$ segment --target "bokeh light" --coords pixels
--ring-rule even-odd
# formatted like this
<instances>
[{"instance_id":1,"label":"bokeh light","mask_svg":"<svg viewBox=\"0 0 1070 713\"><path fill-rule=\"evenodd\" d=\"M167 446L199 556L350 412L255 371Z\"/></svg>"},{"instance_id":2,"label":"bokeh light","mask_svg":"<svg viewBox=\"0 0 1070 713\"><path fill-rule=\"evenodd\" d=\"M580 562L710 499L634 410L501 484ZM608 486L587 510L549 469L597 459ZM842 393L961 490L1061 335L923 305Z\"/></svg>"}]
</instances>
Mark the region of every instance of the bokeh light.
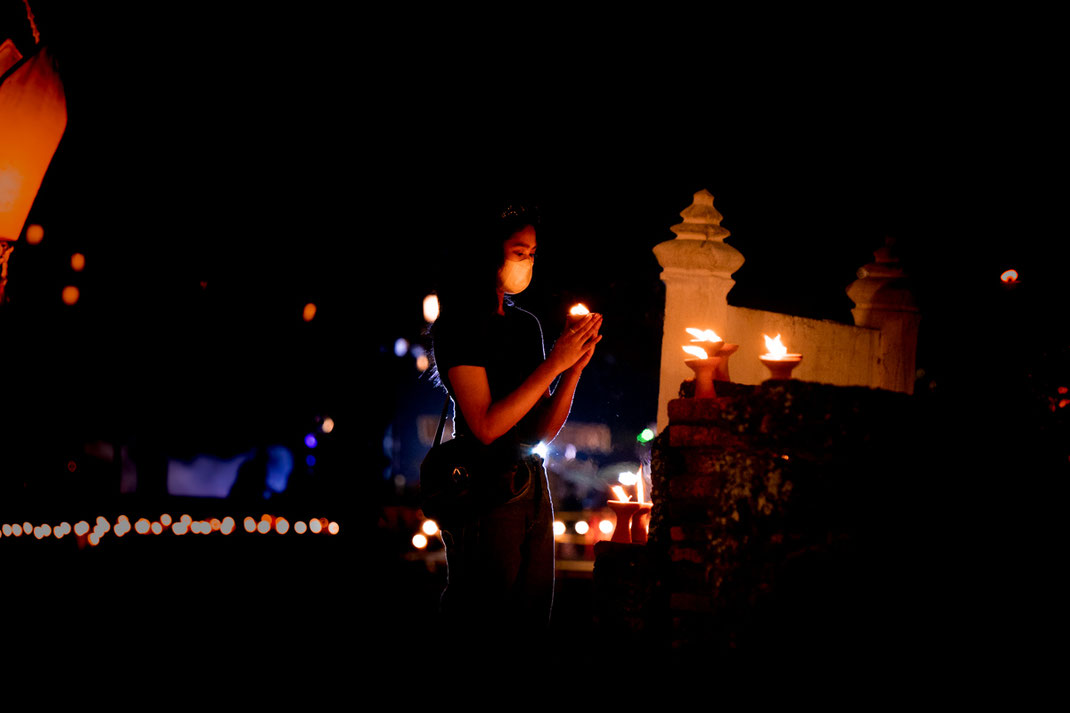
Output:
<instances>
[{"instance_id":1,"label":"bokeh light","mask_svg":"<svg viewBox=\"0 0 1070 713\"><path fill-rule=\"evenodd\" d=\"M310 433L305 436L304 440L304 444L309 448L317 448L318 442L314 434Z\"/></svg>"},{"instance_id":2,"label":"bokeh light","mask_svg":"<svg viewBox=\"0 0 1070 713\"><path fill-rule=\"evenodd\" d=\"M321 430L325 433L331 433L335 425L333 419L329 417L325 417L321 425Z\"/></svg>"},{"instance_id":3,"label":"bokeh light","mask_svg":"<svg viewBox=\"0 0 1070 713\"><path fill-rule=\"evenodd\" d=\"M278 534L282 535L286 534L290 530L290 526L287 520L283 517L279 517L275 523L275 529Z\"/></svg>"},{"instance_id":4,"label":"bokeh light","mask_svg":"<svg viewBox=\"0 0 1070 713\"><path fill-rule=\"evenodd\" d=\"M599 530L604 534L612 534L614 527L614 522L608 519L604 519L599 522Z\"/></svg>"},{"instance_id":5,"label":"bokeh light","mask_svg":"<svg viewBox=\"0 0 1070 713\"><path fill-rule=\"evenodd\" d=\"M294 529L295 533L300 534L306 534L308 527L304 521L298 520L294 525Z\"/></svg>"},{"instance_id":6,"label":"bokeh light","mask_svg":"<svg viewBox=\"0 0 1070 713\"><path fill-rule=\"evenodd\" d=\"M340 525L335 521L331 521L327 527L329 534L333 535L337 535L340 530Z\"/></svg>"},{"instance_id":7,"label":"bokeh light","mask_svg":"<svg viewBox=\"0 0 1070 713\"><path fill-rule=\"evenodd\" d=\"M167 527L171 525L172 519L170 515L165 513L160 516L159 521L163 526Z\"/></svg>"},{"instance_id":8,"label":"bokeh light","mask_svg":"<svg viewBox=\"0 0 1070 713\"><path fill-rule=\"evenodd\" d=\"M25 231L25 238L27 243L31 245L36 245L42 242L44 235L44 230L42 226L38 224L30 224Z\"/></svg>"},{"instance_id":9,"label":"bokeh light","mask_svg":"<svg viewBox=\"0 0 1070 713\"><path fill-rule=\"evenodd\" d=\"M85 536L89 531L89 524L85 521L80 521L74 525L74 530L75 534L79 536Z\"/></svg>"},{"instance_id":10,"label":"bokeh light","mask_svg":"<svg viewBox=\"0 0 1070 713\"><path fill-rule=\"evenodd\" d=\"M318 519L313 519L309 521L309 527L310 531L314 534L318 534L323 530L322 525Z\"/></svg>"},{"instance_id":11,"label":"bokeh light","mask_svg":"<svg viewBox=\"0 0 1070 713\"><path fill-rule=\"evenodd\" d=\"M220 528L220 532L225 535L229 535L235 530L236 524L232 516L225 516L221 522Z\"/></svg>"},{"instance_id":12,"label":"bokeh light","mask_svg":"<svg viewBox=\"0 0 1070 713\"><path fill-rule=\"evenodd\" d=\"M428 543L428 538L421 533L418 533L413 536L412 541L413 546L418 549L422 549L426 547Z\"/></svg>"},{"instance_id":13,"label":"bokeh light","mask_svg":"<svg viewBox=\"0 0 1070 713\"><path fill-rule=\"evenodd\" d=\"M422 309L423 307L423 316L425 321L430 323L435 321L439 315L439 302L436 294L428 294L423 300Z\"/></svg>"},{"instance_id":14,"label":"bokeh light","mask_svg":"<svg viewBox=\"0 0 1070 713\"><path fill-rule=\"evenodd\" d=\"M150 524L148 520L144 518L140 518L140 519L136 521L134 528L138 534L147 534L150 528Z\"/></svg>"},{"instance_id":15,"label":"bokeh light","mask_svg":"<svg viewBox=\"0 0 1070 713\"><path fill-rule=\"evenodd\" d=\"M1019 278L1019 275L1017 271L1013 269L1008 269L1002 273L1000 278L1003 283L1009 284L1017 282Z\"/></svg>"},{"instance_id":16,"label":"bokeh light","mask_svg":"<svg viewBox=\"0 0 1070 713\"><path fill-rule=\"evenodd\" d=\"M243 521L243 526L246 532L251 533L255 531L257 526L257 522L251 516L247 516Z\"/></svg>"},{"instance_id":17,"label":"bokeh light","mask_svg":"<svg viewBox=\"0 0 1070 713\"><path fill-rule=\"evenodd\" d=\"M61 294L61 298L64 304L71 306L78 302L80 295L80 290L75 286L69 285L64 287Z\"/></svg>"},{"instance_id":18,"label":"bokeh light","mask_svg":"<svg viewBox=\"0 0 1070 713\"><path fill-rule=\"evenodd\" d=\"M584 535L589 531L589 526L588 521L580 520L575 523L574 528L577 534Z\"/></svg>"},{"instance_id":19,"label":"bokeh light","mask_svg":"<svg viewBox=\"0 0 1070 713\"><path fill-rule=\"evenodd\" d=\"M555 537L558 537L564 535L566 531L566 527L565 523L559 520L555 520L553 524L553 532Z\"/></svg>"},{"instance_id":20,"label":"bokeh light","mask_svg":"<svg viewBox=\"0 0 1070 713\"><path fill-rule=\"evenodd\" d=\"M302 313L302 317L305 322L311 322L316 314L317 308L315 304L310 302L305 305Z\"/></svg>"},{"instance_id":21,"label":"bokeh light","mask_svg":"<svg viewBox=\"0 0 1070 713\"><path fill-rule=\"evenodd\" d=\"M256 528L259 533L264 534L268 533L271 529L271 525L270 521L266 520L262 520L257 524Z\"/></svg>"},{"instance_id":22,"label":"bokeh light","mask_svg":"<svg viewBox=\"0 0 1070 713\"><path fill-rule=\"evenodd\" d=\"M151 524L150 529L153 534L158 535L162 534L164 527L161 522L155 521Z\"/></svg>"},{"instance_id":23,"label":"bokeh light","mask_svg":"<svg viewBox=\"0 0 1070 713\"><path fill-rule=\"evenodd\" d=\"M84 269L86 261L84 255L80 253L74 253L71 257L70 263L72 270L79 272Z\"/></svg>"},{"instance_id":24,"label":"bokeh light","mask_svg":"<svg viewBox=\"0 0 1070 713\"><path fill-rule=\"evenodd\" d=\"M437 523L433 520L428 519L423 522L421 528L424 534L428 536L432 536L436 534L439 529Z\"/></svg>"}]
</instances>

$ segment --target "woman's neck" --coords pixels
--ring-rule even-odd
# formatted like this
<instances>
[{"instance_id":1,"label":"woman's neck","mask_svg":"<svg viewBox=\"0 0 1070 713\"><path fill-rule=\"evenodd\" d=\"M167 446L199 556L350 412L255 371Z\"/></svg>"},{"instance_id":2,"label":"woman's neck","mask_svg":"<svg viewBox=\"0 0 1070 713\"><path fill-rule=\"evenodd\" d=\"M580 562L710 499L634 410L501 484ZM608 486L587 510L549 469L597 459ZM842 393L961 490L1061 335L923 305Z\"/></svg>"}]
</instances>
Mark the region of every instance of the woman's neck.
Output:
<instances>
[{"instance_id":1,"label":"woman's neck","mask_svg":"<svg viewBox=\"0 0 1070 713\"><path fill-rule=\"evenodd\" d=\"M497 314L504 316L504 291L500 289L497 292L498 306L497 310Z\"/></svg>"}]
</instances>

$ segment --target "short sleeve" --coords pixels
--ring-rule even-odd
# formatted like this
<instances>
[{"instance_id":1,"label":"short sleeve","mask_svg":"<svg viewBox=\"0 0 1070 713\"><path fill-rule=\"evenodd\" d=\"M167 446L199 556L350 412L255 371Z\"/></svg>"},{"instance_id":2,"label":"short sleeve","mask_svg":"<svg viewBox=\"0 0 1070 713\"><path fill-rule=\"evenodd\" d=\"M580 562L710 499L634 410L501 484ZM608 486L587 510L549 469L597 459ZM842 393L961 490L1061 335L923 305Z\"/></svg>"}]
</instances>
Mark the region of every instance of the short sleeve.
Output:
<instances>
[{"instance_id":1,"label":"short sleeve","mask_svg":"<svg viewBox=\"0 0 1070 713\"><path fill-rule=\"evenodd\" d=\"M440 373L444 373L454 366L465 365L486 367L488 364L487 329L476 320L452 320L440 319L433 331L433 348L436 365Z\"/></svg>"}]
</instances>

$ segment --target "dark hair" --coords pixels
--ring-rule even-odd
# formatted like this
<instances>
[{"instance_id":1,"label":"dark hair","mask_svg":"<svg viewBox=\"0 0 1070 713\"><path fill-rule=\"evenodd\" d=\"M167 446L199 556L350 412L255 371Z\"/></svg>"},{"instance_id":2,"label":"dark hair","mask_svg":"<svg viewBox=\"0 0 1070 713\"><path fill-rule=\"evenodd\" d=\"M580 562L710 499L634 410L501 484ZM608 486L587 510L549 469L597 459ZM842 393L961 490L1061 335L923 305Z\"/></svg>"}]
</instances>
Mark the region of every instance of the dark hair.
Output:
<instances>
[{"instance_id":1,"label":"dark hair","mask_svg":"<svg viewBox=\"0 0 1070 713\"><path fill-rule=\"evenodd\" d=\"M474 320L489 319L497 310L497 274L503 260L503 244L514 234L528 225L538 228L540 223L539 209L533 204L522 202L508 202L480 225L473 225L471 231L451 242L436 288L439 305L439 320L470 319ZM441 385L432 349L429 377L435 385ZM438 321L429 330L433 338ZM507 305L512 302L506 297Z\"/></svg>"}]
</instances>

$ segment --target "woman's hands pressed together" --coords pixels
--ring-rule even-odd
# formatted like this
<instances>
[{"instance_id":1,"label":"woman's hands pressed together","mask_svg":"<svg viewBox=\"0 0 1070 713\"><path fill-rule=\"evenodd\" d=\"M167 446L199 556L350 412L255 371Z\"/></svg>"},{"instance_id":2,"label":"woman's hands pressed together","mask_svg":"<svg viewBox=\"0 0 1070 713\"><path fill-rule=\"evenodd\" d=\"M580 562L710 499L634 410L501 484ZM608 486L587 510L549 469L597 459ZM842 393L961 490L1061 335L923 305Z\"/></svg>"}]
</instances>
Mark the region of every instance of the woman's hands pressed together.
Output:
<instances>
[{"instance_id":1,"label":"woman's hands pressed together","mask_svg":"<svg viewBox=\"0 0 1070 713\"><path fill-rule=\"evenodd\" d=\"M595 313L590 313L573 323L567 326L555 343L547 360L553 364L556 372L560 373L572 368L578 371L583 369L589 362L593 354L595 346L603 338L599 333L602 322L602 315Z\"/></svg>"}]
</instances>

